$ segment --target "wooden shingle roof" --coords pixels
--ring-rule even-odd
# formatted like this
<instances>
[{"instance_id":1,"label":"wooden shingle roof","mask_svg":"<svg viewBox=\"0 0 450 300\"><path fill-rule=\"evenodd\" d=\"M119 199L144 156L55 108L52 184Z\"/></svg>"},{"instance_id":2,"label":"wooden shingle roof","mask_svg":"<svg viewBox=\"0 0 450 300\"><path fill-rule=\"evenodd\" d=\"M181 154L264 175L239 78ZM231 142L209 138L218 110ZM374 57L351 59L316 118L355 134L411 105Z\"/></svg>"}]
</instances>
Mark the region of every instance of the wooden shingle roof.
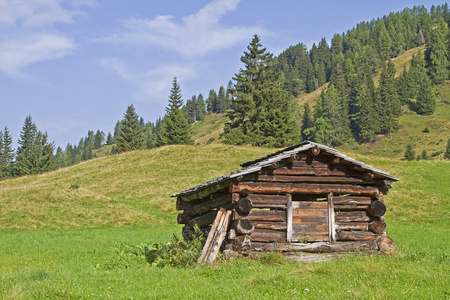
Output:
<instances>
[{"instance_id":1,"label":"wooden shingle roof","mask_svg":"<svg viewBox=\"0 0 450 300\"><path fill-rule=\"evenodd\" d=\"M378 179L387 179L395 181L399 181L399 179L389 174L364 163L351 158L341 153L334 149L321 144L309 141L304 141L296 145L291 146L261 158L251 161L245 162L241 164L242 169L230 173L195 186L172 196L173 197L180 197L201 191L214 185L220 184L238 177L248 174L260 171L262 168L270 166L273 163L291 157L291 155L307 151L311 148L316 147L320 148L323 154L340 158L341 161L356 165L358 169L372 172Z\"/></svg>"}]
</instances>

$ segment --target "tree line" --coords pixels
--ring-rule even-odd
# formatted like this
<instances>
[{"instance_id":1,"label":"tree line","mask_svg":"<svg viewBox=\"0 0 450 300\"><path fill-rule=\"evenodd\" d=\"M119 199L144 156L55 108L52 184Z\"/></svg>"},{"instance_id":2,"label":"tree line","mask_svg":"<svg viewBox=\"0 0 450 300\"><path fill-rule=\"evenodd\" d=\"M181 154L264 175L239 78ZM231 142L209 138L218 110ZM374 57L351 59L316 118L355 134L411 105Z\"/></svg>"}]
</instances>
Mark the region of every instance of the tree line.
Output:
<instances>
[{"instance_id":1,"label":"tree line","mask_svg":"<svg viewBox=\"0 0 450 300\"><path fill-rule=\"evenodd\" d=\"M64 150L48 140L48 135L38 130L30 115L26 117L20 136L17 150L12 149L12 138L7 126L0 133L0 178L38 173L75 164L92 158L108 144L109 154L173 144L193 144L190 134L190 124L203 120L208 113L226 113L228 118L221 138L224 143L277 147L290 145L306 139L334 146L354 140L364 142L372 140L376 134L388 134L396 132L399 128L398 119L406 108L425 115L433 114L435 109L435 94L433 88L444 83L450 76L449 28L450 16L448 5L432 6L429 13L422 5L367 22L362 22L346 33L334 35L330 47L324 38L309 50L301 43L290 47L276 57L262 46L259 35L255 35L241 57L244 66L228 83L227 88L220 86L217 92L212 88L205 100L201 93L183 103L180 84L175 76L173 80L165 116L157 119L154 123L145 121L137 114L133 105L128 106L122 120L117 121L112 133L90 131L76 144L68 144ZM408 68L404 68L398 77L391 59L414 47L423 45L426 49L414 55ZM314 90L326 83L330 83L319 97L314 109L307 104L300 108L294 97ZM380 69L381 73L377 86L372 77Z\"/></svg>"}]
</instances>

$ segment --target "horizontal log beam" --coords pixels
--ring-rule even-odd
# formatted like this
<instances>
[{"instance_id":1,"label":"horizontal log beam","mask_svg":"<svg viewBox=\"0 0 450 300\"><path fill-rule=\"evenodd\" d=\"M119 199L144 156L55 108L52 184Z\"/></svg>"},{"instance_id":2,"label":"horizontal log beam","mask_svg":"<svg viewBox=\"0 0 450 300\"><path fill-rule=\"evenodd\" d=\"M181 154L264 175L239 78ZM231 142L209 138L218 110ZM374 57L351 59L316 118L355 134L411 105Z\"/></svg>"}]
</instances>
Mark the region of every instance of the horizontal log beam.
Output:
<instances>
[{"instance_id":1,"label":"horizontal log beam","mask_svg":"<svg viewBox=\"0 0 450 300\"><path fill-rule=\"evenodd\" d=\"M253 193L259 193L276 194L283 193L298 194L296 193L305 194L326 194L330 192L334 194L347 194L376 196L379 190L375 187L344 184L319 184L297 183L283 183L261 182L242 182L236 185L232 185L232 192L239 192L240 190L247 189Z\"/></svg>"},{"instance_id":2,"label":"horizontal log beam","mask_svg":"<svg viewBox=\"0 0 450 300\"><path fill-rule=\"evenodd\" d=\"M195 217L203 214L213 209L223 206L232 202L232 194L228 194L221 197L207 201L203 203L198 204L189 208L184 211L185 214L191 217Z\"/></svg>"},{"instance_id":3,"label":"horizontal log beam","mask_svg":"<svg viewBox=\"0 0 450 300\"><path fill-rule=\"evenodd\" d=\"M344 223L337 223L336 225L336 229L338 230L357 231L368 231L369 229L369 223L367 222L348 222Z\"/></svg>"},{"instance_id":4,"label":"horizontal log beam","mask_svg":"<svg viewBox=\"0 0 450 300\"><path fill-rule=\"evenodd\" d=\"M286 213L285 211L265 210L253 210L245 217L248 219L252 221L277 222L286 222Z\"/></svg>"},{"instance_id":5,"label":"horizontal log beam","mask_svg":"<svg viewBox=\"0 0 450 300\"><path fill-rule=\"evenodd\" d=\"M339 242L331 244L327 242L321 242L302 244L304 243L290 243L286 244L268 243L253 242L251 248L255 251L269 251L292 252L324 253L345 252L360 251L377 250L379 245L373 240L369 240L367 241Z\"/></svg>"},{"instance_id":6,"label":"horizontal log beam","mask_svg":"<svg viewBox=\"0 0 450 300\"><path fill-rule=\"evenodd\" d=\"M349 177L329 176L325 177L311 176L300 176L278 175L258 175L257 179L258 181L279 182L288 182L311 183L345 183L349 184L356 183L375 184L375 181L364 181L363 179L356 177Z\"/></svg>"},{"instance_id":7,"label":"horizontal log beam","mask_svg":"<svg viewBox=\"0 0 450 300\"><path fill-rule=\"evenodd\" d=\"M286 205L284 204L253 204L253 208L257 208L262 209L266 208L271 209L286 210Z\"/></svg>"},{"instance_id":8,"label":"horizontal log beam","mask_svg":"<svg viewBox=\"0 0 450 300\"><path fill-rule=\"evenodd\" d=\"M256 229L266 229L282 231L286 231L287 229L287 222L266 222L256 221L253 223Z\"/></svg>"},{"instance_id":9,"label":"horizontal log beam","mask_svg":"<svg viewBox=\"0 0 450 300\"><path fill-rule=\"evenodd\" d=\"M337 223L342 222L367 222L371 221L371 219L367 214L365 211L336 211L335 214L335 220Z\"/></svg>"},{"instance_id":10,"label":"horizontal log beam","mask_svg":"<svg viewBox=\"0 0 450 300\"><path fill-rule=\"evenodd\" d=\"M186 227L191 228L192 228L196 225L200 228L209 226L209 225L213 223L215 219L218 212L219 211L215 210L195 218L189 221L186 225Z\"/></svg>"},{"instance_id":11,"label":"horizontal log beam","mask_svg":"<svg viewBox=\"0 0 450 300\"><path fill-rule=\"evenodd\" d=\"M292 236L292 241L305 242L312 242L325 241L329 241L329 235L328 231L325 233L319 233L301 234L297 234L293 233Z\"/></svg>"},{"instance_id":12,"label":"horizontal log beam","mask_svg":"<svg viewBox=\"0 0 450 300\"><path fill-rule=\"evenodd\" d=\"M312 224L304 225L295 225L294 223L293 228L293 235L296 234L304 235L315 234L328 234L328 228L329 228L328 224L326 225L310 225Z\"/></svg>"},{"instance_id":13,"label":"horizontal log beam","mask_svg":"<svg viewBox=\"0 0 450 300\"><path fill-rule=\"evenodd\" d=\"M368 205L370 204L372 200L371 197L355 196L341 196L339 197L333 197L334 204L337 205Z\"/></svg>"},{"instance_id":14,"label":"horizontal log beam","mask_svg":"<svg viewBox=\"0 0 450 300\"><path fill-rule=\"evenodd\" d=\"M252 242L285 242L286 240L286 233L281 231L272 230L260 229L256 229L251 233L250 237Z\"/></svg>"},{"instance_id":15,"label":"horizontal log beam","mask_svg":"<svg viewBox=\"0 0 450 300\"><path fill-rule=\"evenodd\" d=\"M335 212L336 211L366 211L368 207L367 205L334 205Z\"/></svg>"},{"instance_id":16,"label":"horizontal log beam","mask_svg":"<svg viewBox=\"0 0 450 300\"><path fill-rule=\"evenodd\" d=\"M372 232L366 231L345 231L341 230L337 232L337 236L338 240L345 241L367 240L374 240L376 239L380 236Z\"/></svg>"},{"instance_id":17,"label":"horizontal log beam","mask_svg":"<svg viewBox=\"0 0 450 300\"><path fill-rule=\"evenodd\" d=\"M284 195L274 195L254 194L250 194L246 197L252 201L253 205L268 205L266 204L274 205L278 204L285 205L287 202L287 197Z\"/></svg>"}]
</instances>

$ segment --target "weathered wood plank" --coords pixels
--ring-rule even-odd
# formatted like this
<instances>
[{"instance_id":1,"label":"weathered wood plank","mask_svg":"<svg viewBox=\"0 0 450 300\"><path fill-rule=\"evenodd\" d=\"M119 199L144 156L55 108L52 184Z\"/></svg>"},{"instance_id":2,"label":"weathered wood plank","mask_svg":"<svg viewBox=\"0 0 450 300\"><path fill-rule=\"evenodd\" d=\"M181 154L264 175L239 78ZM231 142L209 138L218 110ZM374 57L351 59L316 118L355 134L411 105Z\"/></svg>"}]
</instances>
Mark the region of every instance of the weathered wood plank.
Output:
<instances>
[{"instance_id":1,"label":"weathered wood plank","mask_svg":"<svg viewBox=\"0 0 450 300\"><path fill-rule=\"evenodd\" d=\"M356 177L350 177L328 176L324 177L316 176L307 176L309 175L301 176L279 175L258 175L257 181L280 182L287 182L310 183L345 183L349 184L356 183L371 183L375 184L375 181L371 181L367 182L360 178Z\"/></svg>"},{"instance_id":2,"label":"weathered wood plank","mask_svg":"<svg viewBox=\"0 0 450 300\"><path fill-rule=\"evenodd\" d=\"M368 205L372 202L371 197L357 196L340 196L338 197L334 196L333 199L335 205Z\"/></svg>"},{"instance_id":3,"label":"weathered wood plank","mask_svg":"<svg viewBox=\"0 0 450 300\"><path fill-rule=\"evenodd\" d=\"M267 208L271 209L286 210L286 205L284 204L253 204L253 208L257 208L262 209Z\"/></svg>"},{"instance_id":4,"label":"weathered wood plank","mask_svg":"<svg viewBox=\"0 0 450 300\"><path fill-rule=\"evenodd\" d=\"M329 228L328 234L329 232L329 241L333 243L336 241L336 231L335 218L335 214L333 198L333 193L328 193L327 198L328 206L329 226L328 230Z\"/></svg>"},{"instance_id":5,"label":"weathered wood plank","mask_svg":"<svg viewBox=\"0 0 450 300\"><path fill-rule=\"evenodd\" d=\"M286 216L287 221L286 236L287 242L291 242L292 238L293 226L292 222L293 218L293 208L292 195L288 194L287 193Z\"/></svg>"},{"instance_id":6,"label":"weathered wood plank","mask_svg":"<svg viewBox=\"0 0 450 300\"><path fill-rule=\"evenodd\" d=\"M293 225L293 234L301 235L314 234L319 234L317 233L324 234L328 234L329 227L327 223L327 225L315 225L309 224L307 225Z\"/></svg>"},{"instance_id":7,"label":"weathered wood plank","mask_svg":"<svg viewBox=\"0 0 450 300\"><path fill-rule=\"evenodd\" d=\"M293 218L310 216L311 217L327 217L328 215L328 210L326 209L293 209Z\"/></svg>"},{"instance_id":8,"label":"weathered wood plank","mask_svg":"<svg viewBox=\"0 0 450 300\"><path fill-rule=\"evenodd\" d=\"M323 241L327 241L329 240L329 236L328 229L325 233L321 233L303 234L297 234L293 233L292 237L292 241L294 241L296 240L300 242L312 242Z\"/></svg>"},{"instance_id":9,"label":"weathered wood plank","mask_svg":"<svg viewBox=\"0 0 450 300\"><path fill-rule=\"evenodd\" d=\"M335 205L334 208L337 211L358 211L358 210L362 211L366 211L368 207L368 205Z\"/></svg>"},{"instance_id":10,"label":"weathered wood plank","mask_svg":"<svg viewBox=\"0 0 450 300\"><path fill-rule=\"evenodd\" d=\"M336 225L336 229L339 230L359 231L368 231L369 229L369 223L367 222L348 222L344 223L337 223Z\"/></svg>"},{"instance_id":11,"label":"weathered wood plank","mask_svg":"<svg viewBox=\"0 0 450 300\"><path fill-rule=\"evenodd\" d=\"M252 221L257 221L276 222L286 222L286 215L285 211L264 210L253 210L245 217L248 219Z\"/></svg>"},{"instance_id":12,"label":"weathered wood plank","mask_svg":"<svg viewBox=\"0 0 450 300\"><path fill-rule=\"evenodd\" d=\"M338 231L337 238L338 236L338 240L345 241L365 240L371 240L375 239L380 236L379 235L372 232L366 231L346 231L340 230L342 231Z\"/></svg>"},{"instance_id":13,"label":"weathered wood plank","mask_svg":"<svg viewBox=\"0 0 450 300\"><path fill-rule=\"evenodd\" d=\"M287 231L287 222L266 222L257 221L253 222L255 229L266 229L282 231Z\"/></svg>"},{"instance_id":14,"label":"weathered wood plank","mask_svg":"<svg viewBox=\"0 0 450 300\"><path fill-rule=\"evenodd\" d=\"M260 193L273 194L288 193L293 194L297 193L318 194L324 194L331 192L334 194L345 194L372 195L376 195L378 191L377 187L342 184L319 184L297 183L284 183L262 182L242 182L232 186L233 192L239 192L240 190L247 189L254 193Z\"/></svg>"},{"instance_id":15,"label":"weathered wood plank","mask_svg":"<svg viewBox=\"0 0 450 300\"><path fill-rule=\"evenodd\" d=\"M186 225L189 228L193 228L196 223L199 228L206 227L213 223L215 219L218 212L217 210L213 211L212 211L200 216L193 219L189 221Z\"/></svg>"},{"instance_id":16,"label":"weathered wood plank","mask_svg":"<svg viewBox=\"0 0 450 300\"><path fill-rule=\"evenodd\" d=\"M254 205L275 204L286 204L287 200L287 199L286 195L274 195L254 194L250 194L246 197L251 200Z\"/></svg>"},{"instance_id":17,"label":"weathered wood plank","mask_svg":"<svg viewBox=\"0 0 450 300\"><path fill-rule=\"evenodd\" d=\"M271 243L267 243L253 242L251 248L255 251L269 251L292 252L324 253L343 252L377 250L379 245L373 240L369 240L367 241L339 242L332 244L326 242L306 243L308 244L300 243L291 243L285 244Z\"/></svg>"},{"instance_id":18,"label":"weathered wood plank","mask_svg":"<svg viewBox=\"0 0 450 300\"><path fill-rule=\"evenodd\" d=\"M260 229L256 229L251 233L250 237L252 242L285 242L286 240L286 233L281 231L272 230Z\"/></svg>"},{"instance_id":19,"label":"weathered wood plank","mask_svg":"<svg viewBox=\"0 0 450 300\"><path fill-rule=\"evenodd\" d=\"M336 211L335 214L335 220L337 223L342 222L369 222L371 219L367 214L365 211Z\"/></svg>"},{"instance_id":20,"label":"weathered wood plank","mask_svg":"<svg viewBox=\"0 0 450 300\"><path fill-rule=\"evenodd\" d=\"M198 204L189 208L184 211L185 214L191 217L195 217L203 214L213 209L223 206L232 202L232 196L233 195L229 194L208 201L200 204Z\"/></svg>"},{"instance_id":21,"label":"weathered wood plank","mask_svg":"<svg viewBox=\"0 0 450 300\"><path fill-rule=\"evenodd\" d=\"M326 201L294 201L292 204L293 209L327 209L328 205Z\"/></svg>"},{"instance_id":22,"label":"weathered wood plank","mask_svg":"<svg viewBox=\"0 0 450 300\"><path fill-rule=\"evenodd\" d=\"M328 225L328 216L324 216L320 218L319 218L316 216L293 216L293 220L292 221L293 225Z\"/></svg>"}]
</instances>

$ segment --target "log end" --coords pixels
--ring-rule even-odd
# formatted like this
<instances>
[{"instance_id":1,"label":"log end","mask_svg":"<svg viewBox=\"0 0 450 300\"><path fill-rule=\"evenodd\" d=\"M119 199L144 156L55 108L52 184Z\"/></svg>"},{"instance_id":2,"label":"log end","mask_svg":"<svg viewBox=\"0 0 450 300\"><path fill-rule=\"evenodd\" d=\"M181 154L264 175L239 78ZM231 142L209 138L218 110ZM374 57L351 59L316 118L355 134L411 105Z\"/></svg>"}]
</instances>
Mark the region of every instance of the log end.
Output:
<instances>
[{"instance_id":1,"label":"log end","mask_svg":"<svg viewBox=\"0 0 450 300\"><path fill-rule=\"evenodd\" d=\"M395 251L395 244L394 240L393 240L387 236L383 236L378 242L378 247L381 252L387 254L393 254Z\"/></svg>"}]
</instances>

